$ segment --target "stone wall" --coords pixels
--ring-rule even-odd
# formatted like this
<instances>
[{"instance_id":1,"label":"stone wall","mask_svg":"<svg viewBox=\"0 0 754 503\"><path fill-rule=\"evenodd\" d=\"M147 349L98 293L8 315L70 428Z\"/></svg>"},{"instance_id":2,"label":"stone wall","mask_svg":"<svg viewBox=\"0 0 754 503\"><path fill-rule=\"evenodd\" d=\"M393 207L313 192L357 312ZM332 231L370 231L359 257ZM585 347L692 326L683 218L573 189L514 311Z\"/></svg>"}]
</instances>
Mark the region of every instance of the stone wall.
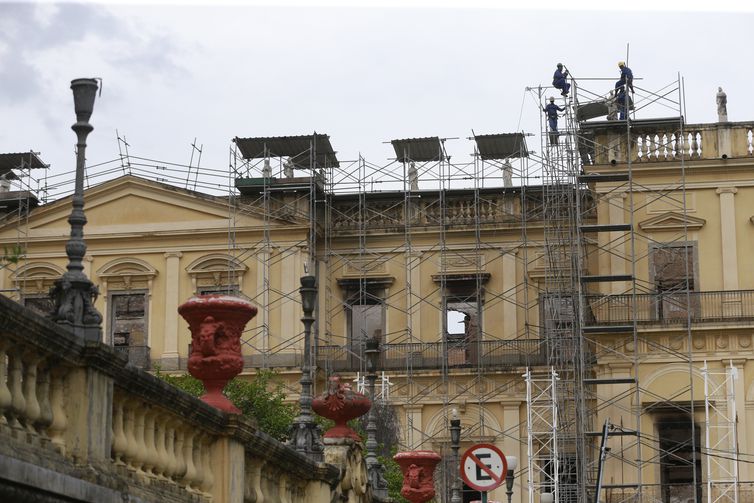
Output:
<instances>
[{"instance_id":1,"label":"stone wall","mask_svg":"<svg viewBox=\"0 0 754 503\"><path fill-rule=\"evenodd\" d=\"M329 502L339 500L363 503L371 501L369 487L352 481L361 480L364 468L360 444L345 441L340 445L328 447L333 464L315 462L260 431L250 419L221 412L127 363L127 359L104 344L85 344L63 328L0 295L0 501L183 502Z\"/></svg>"}]
</instances>

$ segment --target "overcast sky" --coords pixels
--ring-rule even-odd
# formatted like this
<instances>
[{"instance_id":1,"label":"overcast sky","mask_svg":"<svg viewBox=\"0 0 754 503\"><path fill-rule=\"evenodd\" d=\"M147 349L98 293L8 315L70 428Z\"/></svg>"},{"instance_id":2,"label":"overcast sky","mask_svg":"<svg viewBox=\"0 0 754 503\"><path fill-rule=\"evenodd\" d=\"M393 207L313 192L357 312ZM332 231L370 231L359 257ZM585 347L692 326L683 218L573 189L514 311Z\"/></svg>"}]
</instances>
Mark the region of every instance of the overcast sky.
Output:
<instances>
[{"instance_id":1,"label":"overcast sky","mask_svg":"<svg viewBox=\"0 0 754 503\"><path fill-rule=\"evenodd\" d=\"M576 78L618 78L617 61L627 59L641 88L657 90L683 76L688 123L716 121L715 94L719 85L727 92L729 118L733 121L753 120L751 51L754 46L753 8L717 1L713 11L656 11L648 1L633 11L592 11L590 3L575 3L582 9L555 10L556 2L525 2L536 10L495 8L493 2L422 2L356 3L357 7L345 7L347 2L299 2L210 5L198 3L140 4L0 3L0 118L0 152L38 151L55 173L74 170L73 108L69 82L76 77L101 77L105 83L91 120L95 128L89 139L88 161L90 165L118 158L117 130L129 140L130 154L179 163L189 162L194 137L203 147L202 167L226 170L232 137L328 133L341 161L356 158L360 152L372 163L385 165L393 154L386 140L424 136L451 137L446 148L458 160L469 159L471 129L478 134L520 131L539 132L539 106L525 87L550 84L556 62L564 62ZM612 87L612 81L583 81L582 86L601 94ZM676 110L645 110L646 116L670 116Z\"/></svg>"}]
</instances>

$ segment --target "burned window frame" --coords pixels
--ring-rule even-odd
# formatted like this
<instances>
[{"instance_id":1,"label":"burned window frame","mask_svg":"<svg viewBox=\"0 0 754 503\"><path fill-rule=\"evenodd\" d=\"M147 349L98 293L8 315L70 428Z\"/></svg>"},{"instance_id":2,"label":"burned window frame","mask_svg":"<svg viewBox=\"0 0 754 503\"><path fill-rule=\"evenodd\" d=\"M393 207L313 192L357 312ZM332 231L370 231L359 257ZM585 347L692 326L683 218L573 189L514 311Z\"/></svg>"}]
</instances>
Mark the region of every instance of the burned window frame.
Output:
<instances>
[{"instance_id":1,"label":"burned window frame","mask_svg":"<svg viewBox=\"0 0 754 503\"><path fill-rule=\"evenodd\" d=\"M690 293L699 291L699 262L698 243L694 241L681 241L665 243L654 243L650 244L648 256L649 266L649 282L655 294L652 300L652 313L655 320L662 320L684 319L688 317L695 318L700 312L701 308L699 297ZM682 250L686 252L677 252L679 257L686 256L685 265L685 274L665 281L665 285L661 284L663 280L663 273L659 269L657 254L666 253L675 250Z\"/></svg>"},{"instance_id":2,"label":"burned window frame","mask_svg":"<svg viewBox=\"0 0 754 503\"><path fill-rule=\"evenodd\" d=\"M150 347L149 318L149 300L150 294L149 290L143 289L135 289L131 290L123 290L109 291L107 297L107 329L106 340L108 344L114 347ZM116 297L135 296L138 295L143 296L144 308L143 322L144 330L143 340L141 344L134 344L133 338L129 338L128 344L115 345L116 313Z\"/></svg>"},{"instance_id":3,"label":"burned window frame","mask_svg":"<svg viewBox=\"0 0 754 503\"><path fill-rule=\"evenodd\" d=\"M376 277L374 278L340 279L338 283L343 292L343 302L345 330L345 341L354 364L359 364L364 361L365 341L374 336L378 330L380 341L384 343L387 324L387 305L386 301L389 288L393 281L392 277ZM377 328L368 333L368 326L362 337L355 337L354 316L354 306L379 306L380 321Z\"/></svg>"}]
</instances>

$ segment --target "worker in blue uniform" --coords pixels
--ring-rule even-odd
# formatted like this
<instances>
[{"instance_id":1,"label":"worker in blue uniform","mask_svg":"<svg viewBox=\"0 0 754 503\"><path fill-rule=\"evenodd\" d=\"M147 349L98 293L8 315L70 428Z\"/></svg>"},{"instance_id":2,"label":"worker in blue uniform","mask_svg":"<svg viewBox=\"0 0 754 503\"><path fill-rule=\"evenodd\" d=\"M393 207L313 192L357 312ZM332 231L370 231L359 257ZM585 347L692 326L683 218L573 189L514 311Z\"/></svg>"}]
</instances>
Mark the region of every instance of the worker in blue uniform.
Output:
<instances>
[{"instance_id":1,"label":"worker in blue uniform","mask_svg":"<svg viewBox=\"0 0 754 503\"><path fill-rule=\"evenodd\" d=\"M561 95L566 96L568 95L571 85L567 81L568 74L568 70L563 71L563 64L558 62L556 71L554 72L552 85L556 88L561 90Z\"/></svg>"},{"instance_id":2,"label":"worker in blue uniform","mask_svg":"<svg viewBox=\"0 0 754 503\"><path fill-rule=\"evenodd\" d=\"M554 103L555 99L553 96L549 98L550 103L542 109L547 115L550 133L558 133L558 112L562 112L566 109L558 106Z\"/></svg>"},{"instance_id":3,"label":"worker in blue uniform","mask_svg":"<svg viewBox=\"0 0 754 503\"><path fill-rule=\"evenodd\" d=\"M631 93L634 93L633 82L633 74L631 69L625 65L625 62L621 61L617 64L620 70L620 79L616 82L615 86L616 92L620 92L620 89L627 88L626 90L630 90Z\"/></svg>"},{"instance_id":4,"label":"worker in blue uniform","mask_svg":"<svg viewBox=\"0 0 754 503\"><path fill-rule=\"evenodd\" d=\"M618 88L618 92L615 97L615 101L617 105L619 115L618 120L625 120L627 113L627 96L625 91L622 86Z\"/></svg>"}]
</instances>

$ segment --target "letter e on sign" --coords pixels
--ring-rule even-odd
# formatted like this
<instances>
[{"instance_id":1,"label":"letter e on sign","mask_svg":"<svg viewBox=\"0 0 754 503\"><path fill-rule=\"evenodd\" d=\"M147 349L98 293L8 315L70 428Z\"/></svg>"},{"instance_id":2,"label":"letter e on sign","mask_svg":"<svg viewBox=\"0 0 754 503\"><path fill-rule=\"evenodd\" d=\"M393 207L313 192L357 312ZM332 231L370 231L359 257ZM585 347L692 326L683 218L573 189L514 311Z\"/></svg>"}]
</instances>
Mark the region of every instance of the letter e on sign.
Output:
<instances>
[{"instance_id":1,"label":"letter e on sign","mask_svg":"<svg viewBox=\"0 0 754 503\"><path fill-rule=\"evenodd\" d=\"M507 461L502 451L492 444L477 444L468 449L462 456L460 462L460 474L465 483L470 487L479 491L485 492L490 491L503 484L507 471Z\"/></svg>"}]
</instances>

